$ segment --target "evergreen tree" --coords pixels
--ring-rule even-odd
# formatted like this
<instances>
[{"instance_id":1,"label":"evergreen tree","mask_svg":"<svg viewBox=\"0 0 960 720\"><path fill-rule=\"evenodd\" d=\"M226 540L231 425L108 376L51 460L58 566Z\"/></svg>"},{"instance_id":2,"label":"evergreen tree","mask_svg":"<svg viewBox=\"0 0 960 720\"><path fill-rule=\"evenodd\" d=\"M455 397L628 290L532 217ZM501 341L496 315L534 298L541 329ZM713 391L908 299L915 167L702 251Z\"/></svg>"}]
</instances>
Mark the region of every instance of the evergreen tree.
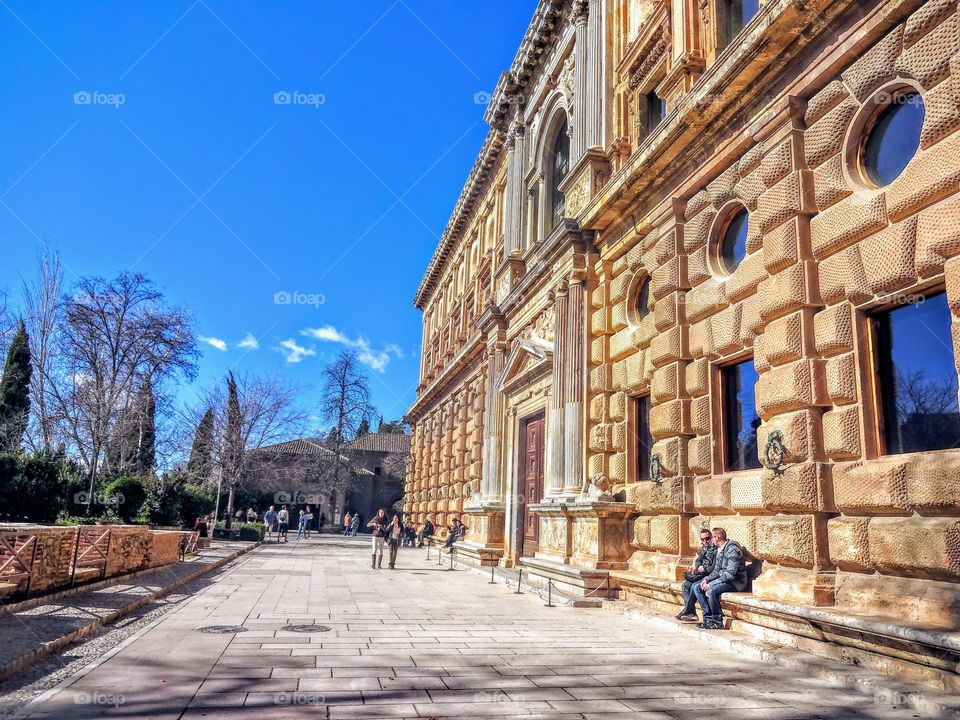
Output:
<instances>
[{"instance_id":1,"label":"evergreen tree","mask_svg":"<svg viewBox=\"0 0 960 720\"><path fill-rule=\"evenodd\" d=\"M28 336L24 322L21 320L8 350L2 378L0 382L0 452L10 452L18 449L27 425L30 408L30 385L32 372Z\"/></svg>"},{"instance_id":2,"label":"evergreen tree","mask_svg":"<svg viewBox=\"0 0 960 720\"><path fill-rule=\"evenodd\" d=\"M382 418L378 430L379 433L398 434L406 434L405 425L402 420L396 420L388 422L384 422Z\"/></svg>"},{"instance_id":3,"label":"evergreen tree","mask_svg":"<svg viewBox=\"0 0 960 720\"><path fill-rule=\"evenodd\" d=\"M155 423L156 401L151 380L148 376L144 381L138 394L137 407L138 435L133 469L136 474L142 477L146 477L154 472L155 464L156 440L156 427Z\"/></svg>"},{"instance_id":4,"label":"evergreen tree","mask_svg":"<svg viewBox=\"0 0 960 720\"><path fill-rule=\"evenodd\" d=\"M370 433L370 424L367 418L363 418L360 422L358 428L356 432L356 436L359 437Z\"/></svg>"},{"instance_id":5,"label":"evergreen tree","mask_svg":"<svg viewBox=\"0 0 960 720\"><path fill-rule=\"evenodd\" d=\"M212 467L213 435L214 431L214 411L212 407L208 407L201 419L196 429L187 466L187 472L190 482L196 484L202 484L210 478Z\"/></svg>"},{"instance_id":6,"label":"evergreen tree","mask_svg":"<svg viewBox=\"0 0 960 720\"><path fill-rule=\"evenodd\" d=\"M231 371L227 379L228 391L224 443L222 455L222 469L225 481L229 482L229 492L227 506L227 528L230 525L234 509L233 505L236 487L239 483L242 468L243 454L242 417L236 381Z\"/></svg>"}]
</instances>

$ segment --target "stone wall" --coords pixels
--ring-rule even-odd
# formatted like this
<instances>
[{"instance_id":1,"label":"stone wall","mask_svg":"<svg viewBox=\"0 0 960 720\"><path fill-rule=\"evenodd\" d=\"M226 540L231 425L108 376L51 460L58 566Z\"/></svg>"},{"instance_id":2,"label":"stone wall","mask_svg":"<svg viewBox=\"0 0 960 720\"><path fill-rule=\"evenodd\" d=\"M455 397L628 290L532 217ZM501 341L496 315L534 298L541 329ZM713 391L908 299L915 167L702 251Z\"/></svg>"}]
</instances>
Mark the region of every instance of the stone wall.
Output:
<instances>
[{"instance_id":1,"label":"stone wall","mask_svg":"<svg viewBox=\"0 0 960 720\"><path fill-rule=\"evenodd\" d=\"M79 572L75 578L79 581L110 577L178 562L181 538L190 535L189 531L165 531L139 526L77 526L62 527L20 525L0 525L0 535L5 543L0 561L7 562L16 551L22 559L22 565L14 561L8 563L0 579L16 584L16 589L8 588L7 595L25 593L28 588L31 595L52 591L70 586L74 579L74 566L79 555L78 571L86 567L89 572ZM87 550L87 546L109 530L109 537L96 544L100 551ZM29 577L22 576L24 568L29 569ZM78 544L78 536L83 534Z\"/></svg>"},{"instance_id":2,"label":"stone wall","mask_svg":"<svg viewBox=\"0 0 960 720\"><path fill-rule=\"evenodd\" d=\"M902 3L857 31L871 41L856 54L833 49L815 57L821 72L796 79L791 93L726 145L737 152L720 153L680 183L690 192L648 212L645 233L601 259L592 303L590 392L589 473L603 473L622 487L641 515L633 525L631 569L650 578L676 580L696 546L699 528L719 526L767 562L753 589L758 597L815 605L833 605L955 627L960 616L960 453L951 450L909 455L880 455L877 445L872 372L864 312L944 288L953 314L953 336L944 345L960 348L960 77L956 76L960 29L955 2L917 3L910 14ZM923 94L926 111L919 150L900 176L881 189L865 188L852 179L851 157L874 98L905 83ZM761 453L772 430L781 431L785 452L783 470L724 472L720 462L721 416L717 367L752 357L759 379L756 391ZM711 269L710 248L730 203L741 203L749 212L746 256L727 278ZM631 397L651 395L650 428L663 469L659 484L632 477L635 424L629 413ZM641 320L631 316L635 287L649 276L651 313Z\"/></svg>"}]
</instances>

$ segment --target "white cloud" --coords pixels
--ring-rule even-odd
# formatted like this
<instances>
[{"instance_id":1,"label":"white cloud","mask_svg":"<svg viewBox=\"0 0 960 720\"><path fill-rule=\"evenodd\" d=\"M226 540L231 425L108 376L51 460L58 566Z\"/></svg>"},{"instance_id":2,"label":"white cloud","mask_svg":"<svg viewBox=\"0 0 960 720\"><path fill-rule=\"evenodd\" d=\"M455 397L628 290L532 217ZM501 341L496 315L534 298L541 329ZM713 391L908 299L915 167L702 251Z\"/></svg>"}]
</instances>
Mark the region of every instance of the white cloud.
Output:
<instances>
[{"instance_id":1,"label":"white cloud","mask_svg":"<svg viewBox=\"0 0 960 720\"><path fill-rule=\"evenodd\" d=\"M288 363L298 363L305 357L317 355L313 348L309 348L299 345L294 339L290 338L280 343L281 352L284 352Z\"/></svg>"},{"instance_id":2,"label":"white cloud","mask_svg":"<svg viewBox=\"0 0 960 720\"><path fill-rule=\"evenodd\" d=\"M224 340L214 337L204 337L203 336L199 337L200 341L209 345L222 352L225 352L228 348L227 344Z\"/></svg>"},{"instance_id":3,"label":"white cloud","mask_svg":"<svg viewBox=\"0 0 960 720\"><path fill-rule=\"evenodd\" d=\"M400 347L395 344L387 344L382 351L372 349L370 341L362 335L353 340L330 324L317 328L308 328L301 331L302 335L318 340L337 343L355 349L357 353L357 359L379 373L383 373L392 356L399 358L403 358L403 353Z\"/></svg>"},{"instance_id":4,"label":"white cloud","mask_svg":"<svg viewBox=\"0 0 960 720\"><path fill-rule=\"evenodd\" d=\"M248 349L251 350L259 348L259 342L251 333L247 332L244 338L237 345L238 348Z\"/></svg>"}]
</instances>

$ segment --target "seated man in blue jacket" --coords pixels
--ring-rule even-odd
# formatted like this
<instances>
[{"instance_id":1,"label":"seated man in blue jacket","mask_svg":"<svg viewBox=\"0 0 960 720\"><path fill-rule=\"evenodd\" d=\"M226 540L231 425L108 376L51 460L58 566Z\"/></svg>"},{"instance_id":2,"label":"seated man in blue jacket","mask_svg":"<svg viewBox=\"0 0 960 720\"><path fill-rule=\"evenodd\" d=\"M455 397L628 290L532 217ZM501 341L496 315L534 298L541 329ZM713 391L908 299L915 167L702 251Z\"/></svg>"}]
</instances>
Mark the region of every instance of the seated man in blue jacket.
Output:
<instances>
[{"instance_id":1,"label":"seated man in blue jacket","mask_svg":"<svg viewBox=\"0 0 960 720\"><path fill-rule=\"evenodd\" d=\"M695 594L703 612L704 620L696 626L705 629L723 629L723 620L720 597L724 592L741 591L746 589L748 581L744 552L738 543L727 539L726 531L722 528L713 528L712 533L713 540L718 549L713 569L694 589Z\"/></svg>"}]
</instances>

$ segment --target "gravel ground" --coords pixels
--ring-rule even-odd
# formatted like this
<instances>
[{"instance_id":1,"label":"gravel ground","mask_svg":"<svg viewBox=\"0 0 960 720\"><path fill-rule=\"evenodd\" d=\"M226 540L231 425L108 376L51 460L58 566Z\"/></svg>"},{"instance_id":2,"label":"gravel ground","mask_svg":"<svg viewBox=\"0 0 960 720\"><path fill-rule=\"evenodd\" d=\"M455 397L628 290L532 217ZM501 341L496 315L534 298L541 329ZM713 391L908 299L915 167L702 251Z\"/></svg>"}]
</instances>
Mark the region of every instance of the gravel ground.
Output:
<instances>
[{"instance_id":1,"label":"gravel ground","mask_svg":"<svg viewBox=\"0 0 960 720\"><path fill-rule=\"evenodd\" d=\"M0 718L14 718L27 703L96 660L135 633L172 610L210 581L209 574L193 580L175 591L140 608L136 611L86 638L42 659L16 676L0 681ZM220 570L231 568L232 562Z\"/></svg>"}]
</instances>

